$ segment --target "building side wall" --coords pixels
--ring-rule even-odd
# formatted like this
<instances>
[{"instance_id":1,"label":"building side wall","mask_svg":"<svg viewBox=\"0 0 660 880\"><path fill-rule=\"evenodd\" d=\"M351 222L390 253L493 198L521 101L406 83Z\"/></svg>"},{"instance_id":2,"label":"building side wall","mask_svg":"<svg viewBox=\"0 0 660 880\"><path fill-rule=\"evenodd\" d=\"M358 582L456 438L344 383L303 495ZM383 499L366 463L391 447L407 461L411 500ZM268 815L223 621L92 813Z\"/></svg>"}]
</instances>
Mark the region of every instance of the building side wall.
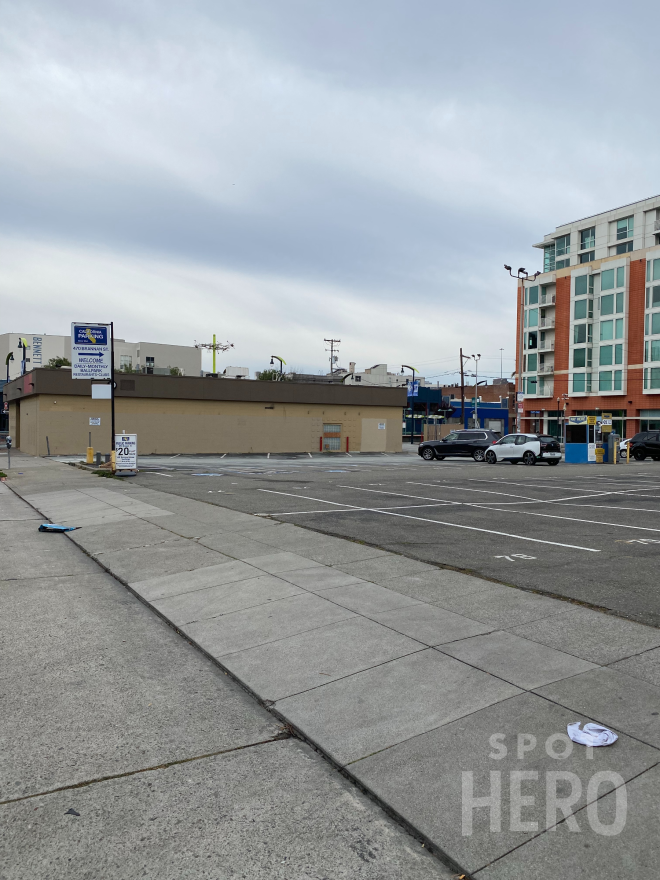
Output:
<instances>
[{"instance_id":1,"label":"building side wall","mask_svg":"<svg viewBox=\"0 0 660 880\"><path fill-rule=\"evenodd\" d=\"M401 409L397 407L361 407L300 404L271 404L248 402L127 398L116 398L116 430L137 433L139 454L157 454L319 452L324 424L341 424L340 452L345 452L347 438L349 451L362 451L363 419L386 423L384 448L376 451L401 452ZM83 454L91 431L94 450L105 454L110 451L110 402L86 397L39 394L20 401L21 439L23 451L39 455L47 454L47 436L52 455ZM101 426L89 426L89 419L101 417Z\"/></svg>"}]
</instances>

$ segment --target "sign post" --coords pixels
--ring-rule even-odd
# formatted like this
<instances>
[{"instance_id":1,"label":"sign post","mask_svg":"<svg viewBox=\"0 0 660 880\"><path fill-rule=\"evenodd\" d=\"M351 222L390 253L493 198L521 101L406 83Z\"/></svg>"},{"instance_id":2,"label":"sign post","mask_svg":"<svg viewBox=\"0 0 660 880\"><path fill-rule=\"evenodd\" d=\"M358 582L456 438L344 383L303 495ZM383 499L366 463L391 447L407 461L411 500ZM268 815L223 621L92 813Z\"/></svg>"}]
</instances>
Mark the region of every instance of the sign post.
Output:
<instances>
[{"instance_id":1,"label":"sign post","mask_svg":"<svg viewBox=\"0 0 660 880\"><path fill-rule=\"evenodd\" d=\"M71 329L72 379L109 380L110 384L111 416L111 469L115 471L115 394L114 371L114 324L72 322Z\"/></svg>"}]
</instances>

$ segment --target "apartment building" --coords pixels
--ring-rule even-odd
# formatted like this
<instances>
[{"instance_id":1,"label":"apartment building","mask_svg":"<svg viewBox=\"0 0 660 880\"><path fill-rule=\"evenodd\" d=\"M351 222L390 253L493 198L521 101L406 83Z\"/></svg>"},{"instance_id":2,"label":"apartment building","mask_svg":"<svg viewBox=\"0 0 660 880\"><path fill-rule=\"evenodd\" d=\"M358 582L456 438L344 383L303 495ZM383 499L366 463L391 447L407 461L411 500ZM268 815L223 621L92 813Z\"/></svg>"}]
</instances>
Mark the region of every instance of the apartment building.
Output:
<instances>
[{"instance_id":1,"label":"apartment building","mask_svg":"<svg viewBox=\"0 0 660 880\"><path fill-rule=\"evenodd\" d=\"M660 195L560 226L533 246L543 251L543 271L534 279L518 284L516 388L524 397L518 404L518 429L560 435L566 416L612 414L614 429L626 438L641 430L660 430Z\"/></svg>"}]
</instances>

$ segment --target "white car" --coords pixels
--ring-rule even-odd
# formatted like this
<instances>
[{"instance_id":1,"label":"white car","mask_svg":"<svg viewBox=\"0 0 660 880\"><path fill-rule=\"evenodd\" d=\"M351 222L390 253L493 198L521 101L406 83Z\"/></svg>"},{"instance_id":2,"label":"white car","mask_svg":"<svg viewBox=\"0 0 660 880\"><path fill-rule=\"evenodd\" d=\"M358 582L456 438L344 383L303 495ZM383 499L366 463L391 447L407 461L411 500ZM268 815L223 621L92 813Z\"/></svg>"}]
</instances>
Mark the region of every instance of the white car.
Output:
<instances>
[{"instance_id":1,"label":"white car","mask_svg":"<svg viewBox=\"0 0 660 880\"><path fill-rule=\"evenodd\" d=\"M627 459L627 447L630 442L632 438L628 438L621 441L619 447L619 452L620 458Z\"/></svg>"},{"instance_id":2,"label":"white car","mask_svg":"<svg viewBox=\"0 0 660 880\"><path fill-rule=\"evenodd\" d=\"M515 464L520 463L528 465L534 465L538 462L546 462L550 465L557 465L561 459L561 451L558 438L540 434L510 434L505 436L487 450L484 460L491 465L503 461L509 461Z\"/></svg>"}]
</instances>

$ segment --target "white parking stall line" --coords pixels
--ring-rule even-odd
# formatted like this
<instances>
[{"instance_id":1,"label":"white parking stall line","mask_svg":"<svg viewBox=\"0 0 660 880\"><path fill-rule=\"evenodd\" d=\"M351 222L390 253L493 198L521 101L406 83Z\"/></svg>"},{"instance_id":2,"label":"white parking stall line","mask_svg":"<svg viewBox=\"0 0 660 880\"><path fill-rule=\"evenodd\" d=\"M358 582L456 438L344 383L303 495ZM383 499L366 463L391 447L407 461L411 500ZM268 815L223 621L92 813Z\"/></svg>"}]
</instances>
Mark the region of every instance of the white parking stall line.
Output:
<instances>
[{"instance_id":1,"label":"white parking stall line","mask_svg":"<svg viewBox=\"0 0 660 880\"><path fill-rule=\"evenodd\" d=\"M268 517L293 516L309 514L319 514L345 512L356 512L363 511L380 512L389 510L408 509L416 509L447 506L447 502L442 501L433 504L396 505L389 507L384 507L376 508L349 506L344 510L333 509L298 511L273 512L269 513L259 513L254 515L264 517ZM273 490L257 490L266 492Z\"/></svg>"},{"instance_id":2,"label":"white parking stall line","mask_svg":"<svg viewBox=\"0 0 660 880\"><path fill-rule=\"evenodd\" d=\"M604 521L593 521L579 518L533 512L529 510L509 509L505 510L501 507L493 507L487 502L465 502L449 501L453 505L470 507L486 511L520 514L528 516L539 516L558 519L570 522L581 522L587 524L595 524L615 528L624 528L656 532L660 530L648 527L642 527ZM407 495L403 493L384 492L376 489L368 489L360 487L342 486L338 487L362 491L412 498L420 498L420 496ZM539 503L549 504L556 503L551 501L543 501ZM427 498L423 500L433 500L438 501L443 500Z\"/></svg>"},{"instance_id":3,"label":"white parking stall line","mask_svg":"<svg viewBox=\"0 0 660 880\"><path fill-rule=\"evenodd\" d=\"M602 552L598 549L581 547L581 546L551 541L466 525L413 516L409 514L397 513L391 510L375 508L362 508L355 506L353 510L374 512L378 514L410 519L419 522L424 522L451 528L455 528L511 538L536 543L573 549L588 552ZM313 498L272 490L260 489L260 491L291 497L300 497L322 503L327 503L339 506L343 506L333 502L327 502L323 499ZM342 511L333 511L337 513Z\"/></svg>"},{"instance_id":4,"label":"white parking stall line","mask_svg":"<svg viewBox=\"0 0 660 880\"><path fill-rule=\"evenodd\" d=\"M414 481L407 481L407 485L416 485L425 486L433 488L442 488L455 489L461 491L500 495L507 497L511 497L520 499L524 501L535 502L539 502L539 499L537 499L527 496L516 495L512 493L498 492L491 490L480 489L457 486L446 484L439 485L435 484L422 483Z\"/></svg>"}]
</instances>

